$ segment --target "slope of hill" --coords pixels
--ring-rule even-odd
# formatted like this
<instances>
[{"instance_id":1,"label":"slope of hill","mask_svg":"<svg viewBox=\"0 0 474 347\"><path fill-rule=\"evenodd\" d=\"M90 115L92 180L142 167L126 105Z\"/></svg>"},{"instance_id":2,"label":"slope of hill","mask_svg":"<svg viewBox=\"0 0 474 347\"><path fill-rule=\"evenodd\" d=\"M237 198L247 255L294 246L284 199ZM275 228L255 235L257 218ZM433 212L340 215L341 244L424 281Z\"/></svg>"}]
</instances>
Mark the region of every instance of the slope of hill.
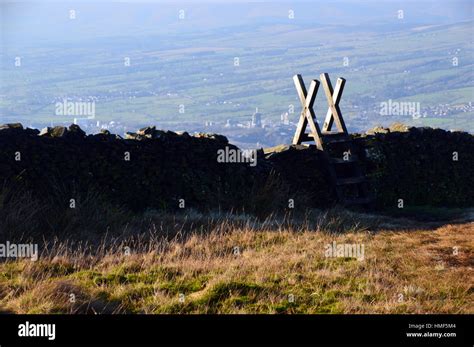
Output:
<instances>
[{"instance_id":1,"label":"slope of hill","mask_svg":"<svg viewBox=\"0 0 474 347\"><path fill-rule=\"evenodd\" d=\"M99 245L75 244L69 242L44 244L38 261L33 262L28 259L10 260L0 263L0 309L5 312L24 313L468 313L474 313L474 295L472 284L467 279L472 277L474 253L473 224L465 219L441 226L404 219L355 214L339 210L310 215L304 221L275 217L262 221L245 216L188 214L184 216L158 215L150 216L153 227L134 237L118 240L108 239ZM351 254L331 252L341 246L359 250ZM178 234L174 237L162 238L163 225Z\"/></svg>"}]
</instances>

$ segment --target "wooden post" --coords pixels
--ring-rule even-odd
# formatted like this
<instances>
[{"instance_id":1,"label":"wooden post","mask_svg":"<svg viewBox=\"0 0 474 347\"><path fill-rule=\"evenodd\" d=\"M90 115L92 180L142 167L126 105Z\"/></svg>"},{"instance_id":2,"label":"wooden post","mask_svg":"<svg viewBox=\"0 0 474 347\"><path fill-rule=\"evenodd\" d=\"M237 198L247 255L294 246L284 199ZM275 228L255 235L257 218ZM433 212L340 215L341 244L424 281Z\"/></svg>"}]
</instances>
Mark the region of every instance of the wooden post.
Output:
<instances>
[{"instance_id":1,"label":"wooden post","mask_svg":"<svg viewBox=\"0 0 474 347\"><path fill-rule=\"evenodd\" d=\"M347 130L339 108L339 103L341 98L345 83L345 79L341 78L338 78L335 91L332 87L331 82L327 73L320 74L320 77L322 82L329 108L328 109L323 127L323 132L329 132L331 129L334 121L340 133L347 134Z\"/></svg>"},{"instance_id":2,"label":"wooden post","mask_svg":"<svg viewBox=\"0 0 474 347\"><path fill-rule=\"evenodd\" d=\"M302 110L293 141L293 144L300 144L305 140L307 136L313 137L318 148L322 150L321 133L319 126L315 121L316 117L313 108L314 103L320 83L316 80L312 80L309 91L307 92L301 75L298 74L293 77L296 89L302 106ZM310 134L305 134L305 130L308 124L309 124L311 132Z\"/></svg>"}]
</instances>

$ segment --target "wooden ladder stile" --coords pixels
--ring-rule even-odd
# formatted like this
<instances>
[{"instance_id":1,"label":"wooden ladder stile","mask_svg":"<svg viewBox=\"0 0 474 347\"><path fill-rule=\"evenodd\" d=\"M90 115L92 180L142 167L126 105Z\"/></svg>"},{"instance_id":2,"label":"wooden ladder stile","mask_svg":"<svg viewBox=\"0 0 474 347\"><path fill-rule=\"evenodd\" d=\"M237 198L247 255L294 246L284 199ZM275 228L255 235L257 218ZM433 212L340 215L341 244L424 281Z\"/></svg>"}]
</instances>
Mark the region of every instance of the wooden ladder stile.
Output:
<instances>
[{"instance_id":1,"label":"wooden ladder stile","mask_svg":"<svg viewBox=\"0 0 474 347\"><path fill-rule=\"evenodd\" d=\"M321 151L324 164L327 168L330 180L334 188L338 202L346 206L355 205L366 206L372 203L367 180L363 173L358 156L354 154L356 150L355 145L347 129L339 107L339 103L345 86L345 79L339 77L334 90L332 86L327 73L322 73L320 77L328 105L328 109L322 129L318 125L314 111L313 106L320 83L316 80L312 80L308 93L301 75L295 75L293 79L302 106L302 110L292 144L314 141L317 149ZM342 158L331 156L329 151L330 147L337 147L342 154ZM356 192L355 196L347 196L348 187L355 187ZM339 176L340 167L346 168L345 172L349 171L349 175L343 177ZM304 132L309 124L310 129L309 133ZM337 130L330 131L334 124Z\"/></svg>"}]
</instances>

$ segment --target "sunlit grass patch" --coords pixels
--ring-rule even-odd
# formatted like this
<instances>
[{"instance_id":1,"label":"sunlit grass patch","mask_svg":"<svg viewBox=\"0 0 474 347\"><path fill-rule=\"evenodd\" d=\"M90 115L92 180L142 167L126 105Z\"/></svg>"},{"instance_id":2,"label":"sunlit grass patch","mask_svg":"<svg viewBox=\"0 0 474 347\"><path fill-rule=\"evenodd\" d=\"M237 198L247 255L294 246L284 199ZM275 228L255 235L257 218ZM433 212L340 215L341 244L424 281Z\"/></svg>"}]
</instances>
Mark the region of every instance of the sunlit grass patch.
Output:
<instances>
[{"instance_id":1,"label":"sunlit grass patch","mask_svg":"<svg viewBox=\"0 0 474 347\"><path fill-rule=\"evenodd\" d=\"M62 245L57 252L52 248L36 262L25 259L13 259L0 263L0 311L22 313L151 313L159 314L240 313L295 314L376 313L474 313L474 292L467 278L471 277L474 242L472 238L473 227L471 223L447 225L433 230L414 229L411 223L407 229L385 230L358 230L345 233L321 230L304 224L283 223L274 227L270 223L244 227L240 221L233 227L230 218L207 233L192 233L183 238L130 241L124 240L110 248L102 245L96 253L72 249L69 253ZM364 258L327 256L324 247L333 243L364 245ZM123 245L132 245L131 255L123 254Z\"/></svg>"}]
</instances>

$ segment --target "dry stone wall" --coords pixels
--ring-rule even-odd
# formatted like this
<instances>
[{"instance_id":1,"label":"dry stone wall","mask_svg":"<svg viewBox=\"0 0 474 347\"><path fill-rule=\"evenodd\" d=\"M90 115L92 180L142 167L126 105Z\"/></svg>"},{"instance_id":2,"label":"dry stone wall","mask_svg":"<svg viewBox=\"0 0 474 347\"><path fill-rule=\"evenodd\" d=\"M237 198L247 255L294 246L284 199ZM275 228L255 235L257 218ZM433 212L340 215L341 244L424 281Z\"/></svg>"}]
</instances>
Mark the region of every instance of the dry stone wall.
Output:
<instances>
[{"instance_id":1,"label":"dry stone wall","mask_svg":"<svg viewBox=\"0 0 474 347\"><path fill-rule=\"evenodd\" d=\"M183 206L199 209L254 209L265 206L273 208L275 203L286 209L289 198L311 207L329 207L335 203L326 170L315 147L285 146L257 152L256 165L248 162L218 162L219 150L239 150L223 136L212 134L191 135L158 130L153 127L144 128L135 133L128 133L124 139L107 131L93 135L86 135L78 126L45 128L41 131L23 128L19 123L0 126L0 190L30 192L34 198L47 202L54 201L61 203L93 191L112 203L132 210L157 209L175 209ZM474 137L466 133L424 128L378 129L369 135L353 135L365 170L376 195L377 208L395 207L399 198L404 199L405 205L474 206Z\"/></svg>"},{"instance_id":2,"label":"dry stone wall","mask_svg":"<svg viewBox=\"0 0 474 347\"><path fill-rule=\"evenodd\" d=\"M24 129L19 126L4 127L0 132L0 179L4 186L12 186L34 192L35 197L46 199L52 197L62 199L84 196L90 190L98 192L112 202L136 210L151 208L164 209L178 207L180 202L187 207L231 208L235 205L240 205L254 183L255 172L247 164L235 163L223 164L217 162L217 151L226 147L236 149L224 136L203 134L196 136L161 131L153 129L144 129L136 134L136 139L123 139L106 131L100 134L86 136L76 125L68 128L58 127L43 130L41 134L36 130Z\"/></svg>"}]
</instances>

